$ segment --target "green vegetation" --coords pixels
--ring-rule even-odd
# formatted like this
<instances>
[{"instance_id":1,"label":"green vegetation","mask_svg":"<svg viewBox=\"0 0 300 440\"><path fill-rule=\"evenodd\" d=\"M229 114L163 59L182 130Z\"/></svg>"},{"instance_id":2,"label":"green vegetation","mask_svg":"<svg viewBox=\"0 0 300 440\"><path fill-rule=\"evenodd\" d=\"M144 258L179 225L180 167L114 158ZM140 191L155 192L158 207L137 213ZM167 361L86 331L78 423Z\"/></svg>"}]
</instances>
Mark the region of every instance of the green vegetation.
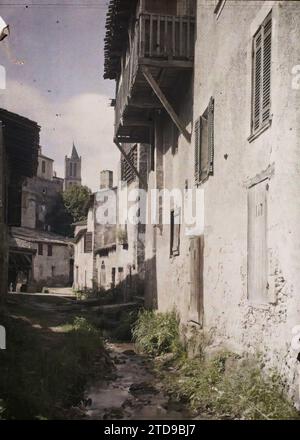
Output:
<instances>
[{"instance_id":1,"label":"green vegetation","mask_svg":"<svg viewBox=\"0 0 300 440\"><path fill-rule=\"evenodd\" d=\"M153 311L142 310L139 314L136 322L133 328L133 338L138 349L139 350L149 355L156 356L170 352L178 354L182 351L182 344L180 340L179 325L179 320L175 311L163 314L164 313L156 313Z\"/></svg>"},{"instance_id":2,"label":"green vegetation","mask_svg":"<svg viewBox=\"0 0 300 440\"><path fill-rule=\"evenodd\" d=\"M76 318L71 322L51 330L43 328L39 325L31 325L28 318L26 320L3 316L0 321L6 326L8 340L7 349L0 352L0 418L11 419L47 419L68 418L68 408L79 403L82 399L88 380L96 376L98 371L104 372L109 370L110 364L104 349L103 341L100 332L96 329L84 318Z\"/></svg>"},{"instance_id":3,"label":"green vegetation","mask_svg":"<svg viewBox=\"0 0 300 440\"><path fill-rule=\"evenodd\" d=\"M77 186L75 185L70 187L63 193L63 197L64 205L68 214L72 217L74 223L75 222L85 220L87 215L88 209L88 203L91 195L91 191L88 187L84 186Z\"/></svg>"},{"instance_id":4,"label":"green vegetation","mask_svg":"<svg viewBox=\"0 0 300 440\"><path fill-rule=\"evenodd\" d=\"M210 359L205 358L205 349L210 339L206 336L200 336L198 356L192 359L188 357L186 347L180 342L179 333L179 321L175 312L165 314L143 311L139 315L133 331L134 339L140 351L156 357L155 362L158 373L161 377L165 387L171 398L189 406L194 412L208 418L251 419L300 419L299 414L286 399L283 392L283 386L277 373L271 371L268 375L262 374L262 367L260 359L243 359L231 352L220 352ZM167 356L170 352L174 355ZM193 338L195 344L195 334Z\"/></svg>"}]
</instances>

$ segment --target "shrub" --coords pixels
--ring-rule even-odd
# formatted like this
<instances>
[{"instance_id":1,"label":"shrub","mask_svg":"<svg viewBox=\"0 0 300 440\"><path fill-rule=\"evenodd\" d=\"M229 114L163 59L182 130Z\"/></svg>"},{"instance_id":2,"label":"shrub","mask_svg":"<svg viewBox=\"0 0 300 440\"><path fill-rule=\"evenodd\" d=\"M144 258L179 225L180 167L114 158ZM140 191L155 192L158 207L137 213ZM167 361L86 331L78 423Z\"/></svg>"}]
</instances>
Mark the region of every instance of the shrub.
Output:
<instances>
[{"instance_id":1,"label":"shrub","mask_svg":"<svg viewBox=\"0 0 300 440\"><path fill-rule=\"evenodd\" d=\"M133 328L133 338L139 351L155 356L156 356L166 353L178 353L182 351L182 345L180 340L179 323L178 317L175 311L164 313L157 313L153 311L142 310L138 315L138 318Z\"/></svg>"}]
</instances>

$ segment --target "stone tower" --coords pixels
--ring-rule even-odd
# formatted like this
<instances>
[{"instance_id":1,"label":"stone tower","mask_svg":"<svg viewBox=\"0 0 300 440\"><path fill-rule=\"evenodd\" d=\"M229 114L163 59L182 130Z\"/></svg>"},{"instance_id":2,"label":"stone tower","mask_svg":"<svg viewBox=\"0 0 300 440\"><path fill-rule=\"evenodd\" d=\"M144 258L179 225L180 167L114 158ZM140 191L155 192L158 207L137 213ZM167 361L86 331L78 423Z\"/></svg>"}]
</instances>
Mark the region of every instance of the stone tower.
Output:
<instances>
[{"instance_id":1,"label":"stone tower","mask_svg":"<svg viewBox=\"0 0 300 440\"><path fill-rule=\"evenodd\" d=\"M76 186L81 185L81 158L78 154L75 146L73 142L72 152L70 158L66 156L65 157L65 173L64 186L64 190L66 190L71 186L78 185Z\"/></svg>"}]
</instances>

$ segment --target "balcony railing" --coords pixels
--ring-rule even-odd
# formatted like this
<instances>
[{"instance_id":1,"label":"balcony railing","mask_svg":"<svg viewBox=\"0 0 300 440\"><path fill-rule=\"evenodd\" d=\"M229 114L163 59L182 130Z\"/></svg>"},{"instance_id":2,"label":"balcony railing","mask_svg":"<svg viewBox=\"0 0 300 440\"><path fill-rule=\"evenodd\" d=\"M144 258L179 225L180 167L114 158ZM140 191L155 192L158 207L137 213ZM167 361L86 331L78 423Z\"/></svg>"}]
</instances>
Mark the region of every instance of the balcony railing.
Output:
<instances>
[{"instance_id":1,"label":"balcony railing","mask_svg":"<svg viewBox=\"0 0 300 440\"><path fill-rule=\"evenodd\" d=\"M194 17L186 17L152 14L145 13L140 15L136 23L133 37L130 44L130 52L123 70L120 81L116 99L116 132L122 120L124 111L130 100L140 64L151 65L151 62L157 62L161 63L161 67L183 66L185 62L190 63L194 58L194 43L195 21Z\"/></svg>"}]
</instances>

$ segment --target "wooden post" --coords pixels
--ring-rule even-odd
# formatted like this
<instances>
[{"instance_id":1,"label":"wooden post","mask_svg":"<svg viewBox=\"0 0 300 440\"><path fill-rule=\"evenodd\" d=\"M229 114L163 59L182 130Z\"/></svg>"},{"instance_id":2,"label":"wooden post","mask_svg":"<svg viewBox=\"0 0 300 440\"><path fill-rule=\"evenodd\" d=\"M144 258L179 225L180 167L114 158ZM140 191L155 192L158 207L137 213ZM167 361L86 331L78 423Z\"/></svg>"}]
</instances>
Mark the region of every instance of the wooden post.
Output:
<instances>
[{"instance_id":1,"label":"wooden post","mask_svg":"<svg viewBox=\"0 0 300 440\"><path fill-rule=\"evenodd\" d=\"M153 90L156 95L175 124L179 130L188 142L191 143L191 134L189 133L181 122L179 118L171 105L166 98L158 84L153 77L150 71L147 66L142 66L142 72L148 83L149 83Z\"/></svg>"},{"instance_id":2,"label":"wooden post","mask_svg":"<svg viewBox=\"0 0 300 440\"><path fill-rule=\"evenodd\" d=\"M0 305L2 305L7 292L8 265L8 251L7 236L6 213L6 173L7 173L5 161L5 152L3 134L3 126L0 120Z\"/></svg>"},{"instance_id":3,"label":"wooden post","mask_svg":"<svg viewBox=\"0 0 300 440\"><path fill-rule=\"evenodd\" d=\"M115 137L114 142L115 144L130 167L134 173L138 178L140 182L143 186L146 191L148 188L147 182L146 182L130 159L121 145Z\"/></svg>"}]
</instances>

